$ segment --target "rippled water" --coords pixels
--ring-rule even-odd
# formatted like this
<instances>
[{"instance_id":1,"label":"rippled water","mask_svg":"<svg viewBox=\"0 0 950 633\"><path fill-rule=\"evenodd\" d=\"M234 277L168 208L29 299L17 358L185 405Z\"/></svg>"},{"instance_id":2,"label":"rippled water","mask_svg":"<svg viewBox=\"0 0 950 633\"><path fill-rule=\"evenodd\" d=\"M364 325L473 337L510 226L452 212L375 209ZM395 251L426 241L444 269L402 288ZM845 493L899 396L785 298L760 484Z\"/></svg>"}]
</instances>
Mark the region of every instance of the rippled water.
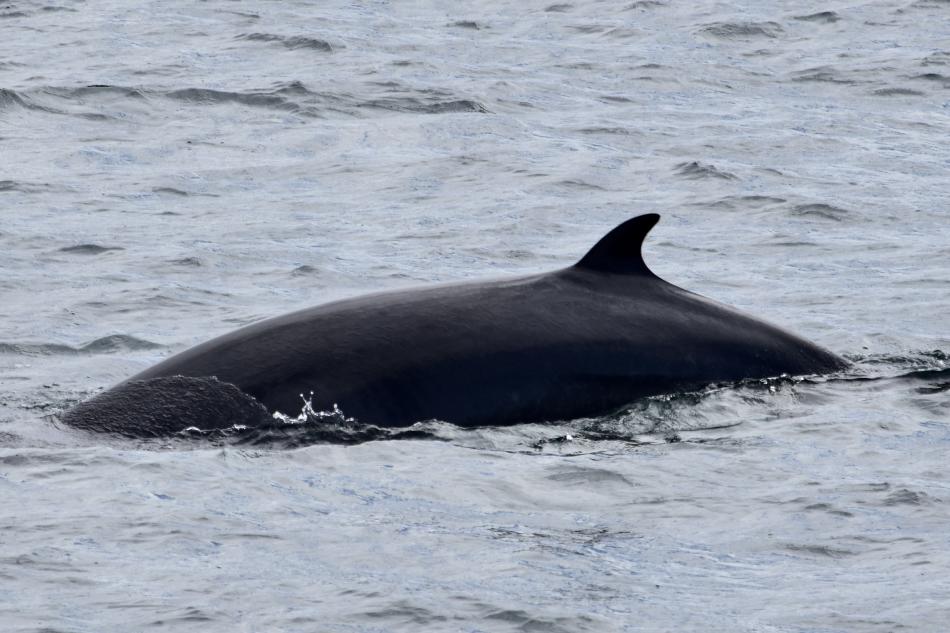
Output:
<instances>
[{"instance_id":1,"label":"rippled water","mask_svg":"<svg viewBox=\"0 0 950 633\"><path fill-rule=\"evenodd\" d=\"M950 233L946 200L950 199L950 4L937 0L850 3L512 2L455 3L75 2L9 2L0 7L0 157L0 623L4 631L129 631L156 625L200 631L941 631L950 619L950 400ZM647 210L664 215L645 248L652 269L670 281L785 326L856 361L853 370L829 379L757 381L636 402L624 415L552 425L469 430L431 422L387 441L362 430L287 425L240 437L180 437L163 444L129 442L62 428L47 417L176 351L252 321L344 296L406 285L544 271L573 262L615 223Z\"/></svg>"}]
</instances>

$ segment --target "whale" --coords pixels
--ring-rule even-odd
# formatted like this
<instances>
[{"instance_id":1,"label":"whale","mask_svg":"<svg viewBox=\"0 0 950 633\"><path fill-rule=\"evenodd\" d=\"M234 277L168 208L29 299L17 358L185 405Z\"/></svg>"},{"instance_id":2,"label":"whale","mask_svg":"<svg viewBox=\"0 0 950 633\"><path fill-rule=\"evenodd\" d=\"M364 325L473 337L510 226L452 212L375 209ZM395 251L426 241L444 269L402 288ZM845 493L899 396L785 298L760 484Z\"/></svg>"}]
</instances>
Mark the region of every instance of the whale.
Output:
<instances>
[{"instance_id":1,"label":"whale","mask_svg":"<svg viewBox=\"0 0 950 633\"><path fill-rule=\"evenodd\" d=\"M646 214L629 219L606 234L577 263L557 270L524 276L382 292L327 303L248 325L172 356L67 411L62 421L75 427L141 437L170 435L192 425L203 429L253 423L276 412L300 412L302 395L311 394L313 410L338 410L361 423L385 427L405 427L421 421L438 420L466 427L552 422L612 414L642 398L753 378L823 374L839 371L849 364L840 356L779 327L669 283L652 272L642 258L642 243L660 215Z\"/></svg>"}]
</instances>

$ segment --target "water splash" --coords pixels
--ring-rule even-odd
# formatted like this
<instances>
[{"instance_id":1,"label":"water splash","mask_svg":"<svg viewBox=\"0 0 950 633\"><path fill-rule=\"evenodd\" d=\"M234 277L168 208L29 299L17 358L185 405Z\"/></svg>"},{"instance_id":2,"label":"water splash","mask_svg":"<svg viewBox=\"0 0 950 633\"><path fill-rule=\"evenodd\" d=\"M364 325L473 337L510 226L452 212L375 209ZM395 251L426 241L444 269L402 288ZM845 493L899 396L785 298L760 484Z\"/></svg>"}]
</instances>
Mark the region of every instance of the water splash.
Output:
<instances>
[{"instance_id":1,"label":"water splash","mask_svg":"<svg viewBox=\"0 0 950 633\"><path fill-rule=\"evenodd\" d=\"M309 397L299 394L303 404L301 411L297 416L292 417L278 410L272 414L273 419L277 420L285 424L299 424L314 423L344 425L352 425L358 421L353 417L347 417L339 407L337 403L334 403L331 410L327 411L317 411L313 406L314 391L309 391Z\"/></svg>"}]
</instances>

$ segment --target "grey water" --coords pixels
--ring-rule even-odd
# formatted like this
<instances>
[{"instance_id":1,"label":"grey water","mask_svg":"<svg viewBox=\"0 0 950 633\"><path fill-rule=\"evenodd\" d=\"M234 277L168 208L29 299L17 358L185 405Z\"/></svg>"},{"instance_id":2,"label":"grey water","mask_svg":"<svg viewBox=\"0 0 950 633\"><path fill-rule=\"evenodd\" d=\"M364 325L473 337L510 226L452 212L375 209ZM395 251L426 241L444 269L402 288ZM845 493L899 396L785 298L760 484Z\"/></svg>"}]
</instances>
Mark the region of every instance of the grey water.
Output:
<instances>
[{"instance_id":1,"label":"grey water","mask_svg":"<svg viewBox=\"0 0 950 633\"><path fill-rule=\"evenodd\" d=\"M9 632L198 631L675 631L822 632L945 631L950 620L950 177L950 4L940 0L702 2L652 1L400 2L11 0L0 8L0 629ZM342 297L413 285L540 272L571 264L614 224L645 211L663 214L644 250L649 265L666 280L782 325L853 360L853 368L832 378L778 378L642 400L612 417L469 431L431 421L402 436L338 442L314 421L248 439L183 437L140 443L63 428L54 414L175 352L253 321Z\"/></svg>"}]
</instances>

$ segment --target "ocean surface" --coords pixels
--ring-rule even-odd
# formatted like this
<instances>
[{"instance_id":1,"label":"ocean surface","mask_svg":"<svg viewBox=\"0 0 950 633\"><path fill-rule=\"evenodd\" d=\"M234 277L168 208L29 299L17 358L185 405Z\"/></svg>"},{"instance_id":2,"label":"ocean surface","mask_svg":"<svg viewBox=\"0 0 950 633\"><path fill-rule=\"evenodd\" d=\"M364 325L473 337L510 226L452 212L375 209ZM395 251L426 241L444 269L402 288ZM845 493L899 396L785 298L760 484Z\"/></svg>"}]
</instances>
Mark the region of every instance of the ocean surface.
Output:
<instances>
[{"instance_id":1,"label":"ocean surface","mask_svg":"<svg viewBox=\"0 0 950 633\"><path fill-rule=\"evenodd\" d=\"M157 630L220 632L842 632L947 631L950 615L950 5L944 0L828 1L404 2L10 0L0 10L0 631L87 633ZM618 415L553 424L467 430L432 421L398 437L362 437L338 419L289 426L284 434L136 442L64 428L55 414L173 353L259 319L361 293L424 284L534 273L571 264L615 224L646 211L663 215L645 246L646 261L664 279L788 328L852 360L854 367L836 376L756 381L637 401Z\"/></svg>"}]
</instances>

